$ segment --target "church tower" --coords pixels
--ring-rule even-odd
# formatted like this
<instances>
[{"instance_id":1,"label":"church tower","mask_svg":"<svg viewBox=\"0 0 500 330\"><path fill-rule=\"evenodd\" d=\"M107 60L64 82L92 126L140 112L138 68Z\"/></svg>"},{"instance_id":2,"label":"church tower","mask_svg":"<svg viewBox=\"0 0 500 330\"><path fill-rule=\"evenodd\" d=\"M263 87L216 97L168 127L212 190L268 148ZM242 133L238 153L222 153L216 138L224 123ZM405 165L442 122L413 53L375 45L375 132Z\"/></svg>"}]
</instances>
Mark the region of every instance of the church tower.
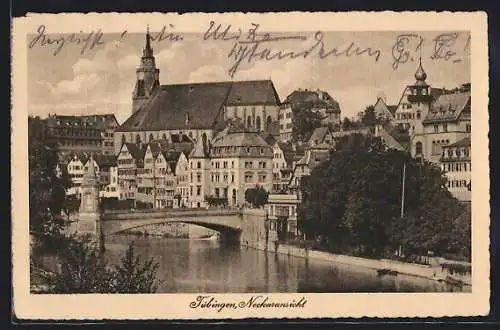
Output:
<instances>
[{"instance_id":1,"label":"church tower","mask_svg":"<svg viewBox=\"0 0 500 330\"><path fill-rule=\"evenodd\" d=\"M159 69L156 68L155 59L151 45L151 39L148 26L146 37L146 43L141 60L139 68L137 68L136 73L137 79L133 93L133 106L132 113L135 113L152 94L155 89L160 85L159 80Z\"/></svg>"},{"instance_id":2,"label":"church tower","mask_svg":"<svg viewBox=\"0 0 500 330\"><path fill-rule=\"evenodd\" d=\"M431 92L431 86L427 84L426 79L427 79L427 75L422 66L421 58L418 67L414 76L416 80L414 84L408 86L410 93L407 98L411 105L412 113L412 123L411 132L416 134L423 132L422 121L425 118L429 111L433 100Z\"/></svg>"}]
</instances>

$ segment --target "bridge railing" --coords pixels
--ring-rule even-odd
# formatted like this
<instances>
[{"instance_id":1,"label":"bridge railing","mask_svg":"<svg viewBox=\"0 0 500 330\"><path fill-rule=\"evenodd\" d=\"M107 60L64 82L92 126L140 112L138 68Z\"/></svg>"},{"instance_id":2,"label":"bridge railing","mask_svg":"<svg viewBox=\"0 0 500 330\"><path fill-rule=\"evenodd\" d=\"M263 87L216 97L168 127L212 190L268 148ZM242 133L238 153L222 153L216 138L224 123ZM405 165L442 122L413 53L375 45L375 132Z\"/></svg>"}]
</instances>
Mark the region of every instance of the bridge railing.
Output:
<instances>
[{"instance_id":1,"label":"bridge railing","mask_svg":"<svg viewBox=\"0 0 500 330\"><path fill-rule=\"evenodd\" d=\"M139 209L132 209L134 208L124 210L104 209L103 212L105 214L128 214L133 213L144 214L162 212L186 212L201 211L199 212L208 211L218 211L225 212L223 211L229 212L240 211L242 208L232 207L219 207L197 208L189 208L183 207L185 208L161 208Z\"/></svg>"}]
</instances>

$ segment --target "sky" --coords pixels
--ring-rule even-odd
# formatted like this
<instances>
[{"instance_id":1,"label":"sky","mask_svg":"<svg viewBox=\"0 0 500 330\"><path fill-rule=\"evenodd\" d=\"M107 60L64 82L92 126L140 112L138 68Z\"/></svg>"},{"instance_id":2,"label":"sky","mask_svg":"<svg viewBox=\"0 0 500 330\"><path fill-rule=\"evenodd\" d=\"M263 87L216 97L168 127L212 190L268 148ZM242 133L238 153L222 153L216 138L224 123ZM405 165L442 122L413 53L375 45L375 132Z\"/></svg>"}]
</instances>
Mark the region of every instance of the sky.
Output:
<instances>
[{"instance_id":1,"label":"sky","mask_svg":"<svg viewBox=\"0 0 500 330\"><path fill-rule=\"evenodd\" d=\"M339 54L352 43L361 49L370 48L374 51L379 51L379 56L365 54L319 57L319 45L305 58L243 61L232 78L228 71L235 62L235 57L228 57L234 45L234 40L204 40L202 31L198 34L183 34L180 41L165 40L152 42L157 66L160 70L160 84L166 84L217 81L271 79L282 101L295 89L325 90L339 102L343 117L352 117L369 105L374 104L378 96L385 96L388 104L397 104L406 85L415 82L414 74L420 57L427 76L427 82L433 87L453 88L470 81L470 52L469 33L457 31L457 38L454 44L441 48L438 58L434 58L436 46L441 43L434 39L439 35L453 31L426 32L412 31L393 32L323 32L322 43L326 51L337 48ZM56 45L36 43L28 52L28 114L45 117L49 114L95 114L114 113L119 122L123 123L131 114L132 93L136 78L136 72L145 42L145 34L106 34L101 37L102 43L82 53L83 44L68 43L54 56ZM280 40L259 44L258 50L270 49L272 53L279 51L303 51L318 43L314 33L291 32L286 34L271 34L272 37L301 36L301 40ZM408 50L408 60L394 68L395 58ZM406 42L396 43L398 36L409 33L416 35ZM456 53L446 60L446 51ZM29 45L35 39L32 34L27 41ZM152 37L156 37L159 31L151 31ZM60 38L56 35L47 35L48 38Z\"/></svg>"}]
</instances>

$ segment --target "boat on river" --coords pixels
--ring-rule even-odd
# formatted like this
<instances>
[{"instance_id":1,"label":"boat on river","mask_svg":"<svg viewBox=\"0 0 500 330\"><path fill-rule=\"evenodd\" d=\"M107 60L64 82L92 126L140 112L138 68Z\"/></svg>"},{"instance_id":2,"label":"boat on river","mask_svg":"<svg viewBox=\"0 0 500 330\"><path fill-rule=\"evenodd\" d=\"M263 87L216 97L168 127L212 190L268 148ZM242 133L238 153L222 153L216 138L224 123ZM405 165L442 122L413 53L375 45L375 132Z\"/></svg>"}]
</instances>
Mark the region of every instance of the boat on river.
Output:
<instances>
[{"instance_id":1,"label":"boat on river","mask_svg":"<svg viewBox=\"0 0 500 330\"><path fill-rule=\"evenodd\" d=\"M382 269L377 269L377 273L379 276L388 275L397 276L398 274L399 273L395 270L392 270L388 268L384 268Z\"/></svg>"}]
</instances>

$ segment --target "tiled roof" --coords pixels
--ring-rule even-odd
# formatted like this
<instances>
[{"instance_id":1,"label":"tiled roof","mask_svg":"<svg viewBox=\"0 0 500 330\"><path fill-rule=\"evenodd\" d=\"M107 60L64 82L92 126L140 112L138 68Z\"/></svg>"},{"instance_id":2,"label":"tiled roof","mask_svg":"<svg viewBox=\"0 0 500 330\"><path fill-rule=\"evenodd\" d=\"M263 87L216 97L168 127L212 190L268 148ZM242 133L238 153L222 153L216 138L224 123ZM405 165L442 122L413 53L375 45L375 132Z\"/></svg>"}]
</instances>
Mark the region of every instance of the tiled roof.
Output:
<instances>
[{"instance_id":1,"label":"tiled roof","mask_svg":"<svg viewBox=\"0 0 500 330\"><path fill-rule=\"evenodd\" d=\"M76 127L74 126L83 127L90 127L101 130L110 127L117 127L118 123L114 114L101 114L76 116L74 115L59 115L51 115L46 119L50 126L61 126Z\"/></svg>"},{"instance_id":2,"label":"tiled roof","mask_svg":"<svg viewBox=\"0 0 500 330\"><path fill-rule=\"evenodd\" d=\"M309 144L312 145L312 144L321 143L324 139L326 135L329 131L329 129L330 128L322 126L324 127L319 127L314 130L309 140Z\"/></svg>"},{"instance_id":3,"label":"tiled roof","mask_svg":"<svg viewBox=\"0 0 500 330\"><path fill-rule=\"evenodd\" d=\"M141 148L136 144L132 143L125 143L127 149L131 155L135 160L143 160L145 151L146 149L145 147Z\"/></svg>"},{"instance_id":4,"label":"tiled roof","mask_svg":"<svg viewBox=\"0 0 500 330\"><path fill-rule=\"evenodd\" d=\"M272 82L268 80L261 80L257 81L217 82L169 85L163 85L159 87L145 104L119 127L117 131L157 130L166 129L182 129L221 128L224 124L221 111L225 105L256 105L260 104L269 105L279 105L280 101Z\"/></svg>"},{"instance_id":5,"label":"tiled roof","mask_svg":"<svg viewBox=\"0 0 500 330\"><path fill-rule=\"evenodd\" d=\"M340 138L348 135L355 134L361 134L365 135L370 134L370 130L367 128L361 128L363 129L347 130L344 131L344 130L333 132L331 133L334 139L335 138Z\"/></svg>"},{"instance_id":6,"label":"tiled roof","mask_svg":"<svg viewBox=\"0 0 500 330\"><path fill-rule=\"evenodd\" d=\"M239 132L229 132L225 135L213 141L213 147L230 146L262 146L269 147L269 144L262 137L258 132L254 132L243 130Z\"/></svg>"},{"instance_id":7,"label":"tiled roof","mask_svg":"<svg viewBox=\"0 0 500 330\"><path fill-rule=\"evenodd\" d=\"M464 147L471 146L471 137L466 137L462 139L445 147Z\"/></svg>"},{"instance_id":8,"label":"tiled roof","mask_svg":"<svg viewBox=\"0 0 500 330\"><path fill-rule=\"evenodd\" d=\"M444 94L439 97L432 105L431 109L427 115L423 122L424 124L428 123L452 121L457 120L462 113L466 109L470 111L471 101L471 94L469 90L464 92L458 92L451 94Z\"/></svg>"},{"instance_id":9,"label":"tiled roof","mask_svg":"<svg viewBox=\"0 0 500 330\"><path fill-rule=\"evenodd\" d=\"M301 159L304 154L304 149L303 147L298 145L291 142L278 142L279 148L283 151L284 157L289 167L290 166L292 165L293 161L297 161Z\"/></svg>"}]
</instances>

